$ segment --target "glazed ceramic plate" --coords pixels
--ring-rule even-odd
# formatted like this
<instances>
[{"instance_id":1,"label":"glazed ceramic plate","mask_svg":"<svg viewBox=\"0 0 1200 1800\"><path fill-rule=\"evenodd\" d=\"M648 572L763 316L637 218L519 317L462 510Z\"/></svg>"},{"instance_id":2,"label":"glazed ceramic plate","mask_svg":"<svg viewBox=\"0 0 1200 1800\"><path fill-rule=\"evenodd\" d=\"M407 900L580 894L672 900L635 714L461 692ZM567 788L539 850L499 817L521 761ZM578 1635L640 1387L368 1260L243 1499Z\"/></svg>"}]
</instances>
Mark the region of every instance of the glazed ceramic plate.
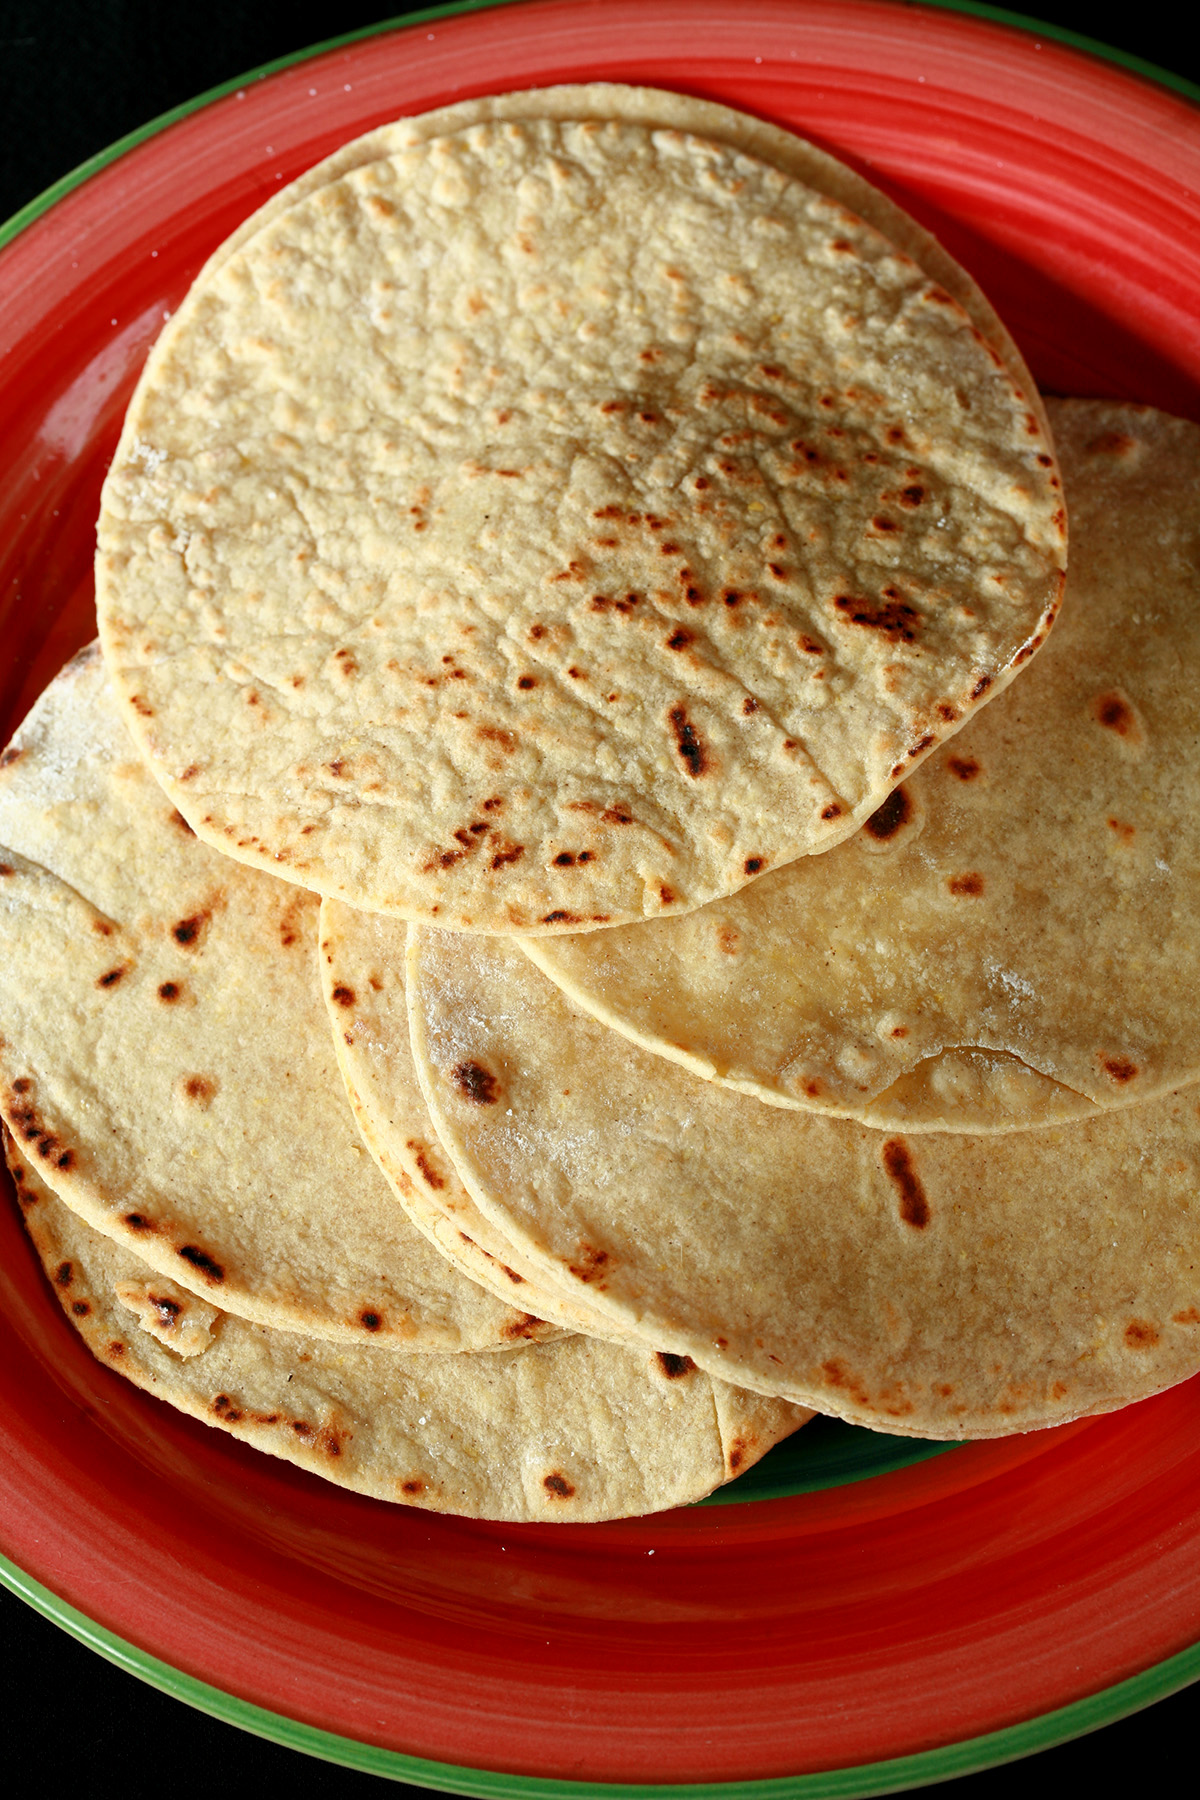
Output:
<instances>
[{"instance_id":1,"label":"glazed ceramic plate","mask_svg":"<svg viewBox=\"0 0 1200 1800\"><path fill-rule=\"evenodd\" d=\"M782 1449L722 1503L605 1527L521 1528L437 1518L345 1494L156 1405L92 1362L65 1324L10 1211L0 1216L0 1545L8 1584L84 1639L168 1691L288 1744L427 1786L475 1795L680 1792L745 1796L856 1795L915 1785L1017 1755L1116 1717L1200 1675L1200 1381L1103 1419L996 1443L935 1449L819 1423ZM90 556L99 485L144 353L210 250L259 202L340 142L384 120L492 89L600 78L668 85L726 101L799 129L864 171L936 231L982 282L1048 390L1137 399L1200 418L1200 114L1185 95L1070 47L968 14L845 0L533 0L436 16L329 48L214 96L128 141L18 219L0 259L0 721L6 734L68 654L92 634Z\"/></svg>"}]
</instances>

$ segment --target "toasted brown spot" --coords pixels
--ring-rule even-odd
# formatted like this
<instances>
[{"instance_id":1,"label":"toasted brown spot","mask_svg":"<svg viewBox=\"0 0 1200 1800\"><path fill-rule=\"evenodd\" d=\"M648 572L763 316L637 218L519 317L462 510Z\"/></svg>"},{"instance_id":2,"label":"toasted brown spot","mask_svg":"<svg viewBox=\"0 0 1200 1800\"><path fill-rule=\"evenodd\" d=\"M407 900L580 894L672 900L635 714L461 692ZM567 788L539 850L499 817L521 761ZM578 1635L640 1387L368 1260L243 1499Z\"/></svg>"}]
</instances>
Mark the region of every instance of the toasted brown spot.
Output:
<instances>
[{"instance_id":1,"label":"toasted brown spot","mask_svg":"<svg viewBox=\"0 0 1200 1800\"><path fill-rule=\"evenodd\" d=\"M537 678L531 675L523 675L518 678L517 685L520 690L531 690L537 686Z\"/></svg>"},{"instance_id":2,"label":"toasted brown spot","mask_svg":"<svg viewBox=\"0 0 1200 1800\"><path fill-rule=\"evenodd\" d=\"M55 1271L54 1280L58 1286L69 1286L73 1278L73 1265L68 1259L59 1264Z\"/></svg>"},{"instance_id":3,"label":"toasted brown spot","mask_svg":"<svg viewBox=\"0 0 1200 1800\"><path fill-rule=\"evenodd\" d=\"M666 647L673 650L682 650L694 642L693 633L681 627L676 629L666 641Z\"/></svg>"},{"instance_id":4,"label":"toasted brown spot","mask_svg":"<svg viewBox=\"0 0 1200 1800\"><path fill-rule=\"evenodd\" d=\"M571 1498L575 1493L575 1488L564 1475L558 1472L552 1472L544 1477L543 1484L545 1489L551 1496L559 1498Z\"/></svg>"},{"instance_id":5,"label":"toasted brown spot","mask_svg":"<svg viewBox=\"0 0 1200 1800\"><path fill-rule=\"evenodd\" d=\"M671 905L675 903L676 897L675 893L669 886L661 885L659 889L659 896L661 903L665 906Z\"/></svg>"},{"instance_id":6,"label":"toasted brown spot","mask_svg":"<svg viewBox=\"0 0 1200 1800\"><path fill-rule=\"evenodd\" d=\"M737 1473L745 1459L747 1446L739 1436L731 1445L728 1455L728 1466L731 1473Z\"/></svg>"},{"instance_id":7,"label":"toasted brown spot","mask_svg":"<svg viewBox=\"0 0 1200 1800\"><path fill-rule=\"evenodd\" d=\"M71 1310L74 1315L82 1317L88 1315L91 1310L90 1304L85 1300L78 1300L72 1303Z\"/></svg>"},{"instance_id":8,"label":"toasted brown spot","mask_svg":"<svg viewBox=\"0 0 1200 1800\"><path fill-rule=\"evenodd\" d=\"M555 909L542 916L539 922L543 924L576 924L584 922L582 915L578 915L564 909Z\"/></svg>"},{"instance_id":9,"label":"toasted brown spot","mask_svg":"<svg viewBox=\"0 0 1200 1800\"><path fill-rule=\"evenodd\" d=\"M843 806L837 802L833 802L823 808L820 816L824 820L830 820L842 816L843 810Z\"/></svg>"},{"instance_id":10,"label":"toasted brown spot","mask_svg":"<svg viewBox=\"0 0 1200 1800\"><path fill-rule=\"evenodd\" d=\"M343 984L339 984L332 989L332 999L339 1005L346 1008L353 1007L356 1003L356 995L353 989Z\"/></svg>"},{"instance_id":11,"label":"toasted brown spot","mask_svg":"<svg viewBox=\"0 0 1200 1800\"><path fill-rule=\"evenodd\" d=\"M924 1229L929 1223L930 1209L921 1183L916 1173L907 1144L902 1138L892 1138L885 1143L881 1152L885 1170L900 1193L900 1216L905 1223L918 1229Z\"/></svg>"},{"instance_id":12,"label":"toasted brown spot","mask_svg":"<svg viewBox=\"0 0 1200 1800\"><path fill-rule=\"evenodd\" d=\"M749 875L757 874L764 866L765 862L765 858L758 856L752 856L745 859L744 864L744 872Z\"/></svg>"},{"instance_id":13,"label":"toasted brown spot","mask_svg":"<svg viewBox=\"0 0 1200 1800\"><path fill-rule=\"evenodd\" d=\"M408 1147L414 1151L414 1159L422 1177L428 1186L436 1190L444 1188L446 1184L444 1180L428 1162L424 1149L417 1147L411 1141Z\"/></svg>"},{"instance_id":14,"label":"toasted brown spot","mask_svg":"<svg viewBox=\"0 0 1200 1800\"><path fill-rule=\"evenodd\" d=\"M27 753L24 749L9 745L0 757L0 767L8 767L20 760Z\"/></svg>"},{"instance_id":15,"label":"toasted brown spot","mask_svg":"<svg viewBox=\"0 0 1200 1800\"><path fill-rule=\"evenodd\" d=\"M464 1097L478 1104L494 1104L499 1098L499 1084L497 1078L481 1064L472 1061L459 1063L452 1071L452 1078Z\"/></svg>"},{"instance_id":16,"label":"toasted brown spot","mask_svg":"<svg viewBox=\"0 0 1200 1800\"><path fill-rule=\"evenodd\" d=\"M172 928L172 936L181 947L189 947L196 943L209 916L205 913L200 913L180 921Z\"/></svg>"},{"instance_id":17,"label":"toasted brown spot","mask_svg":"<svg viewBox=\"0 0 1200 1800\"><path fill-rule=\"evenodd\" d=\"M157 991L159 999L167 1003L172 1003L179 998L181 990L178 984L171 981L161 983Z\"/></svg>"},{"instance_id":18,"label":"toasted brown spot","mask_svg":"<svg viewBox=\"0 0 1200 1800\"><path fill-rule=\"evenodd\" d=\"M507 753L512 753L517 748L518 740L515 732L492 726L482 726L477 728L476 736L483 741L495 744Z\"/></svg>"},{"instance_id":19,"label":"toasted brown spot","mask_svg":"<svg viewBox=\"0 0 1200 1800\"><path fill-rule=\"evenodd\" d=\"M132 1212L124 1215L124 1223L132 1230L139 1233L154 1232L158 1229L154 1222L138 1212Z\"/></svg>"},{"instance_id":20,"label":"toasted brown spot","mask_svg":"<svg viewBox=\"0 0 1200 1800\"><path fill-rule=\"evenodd\" d=\"M1131 841L1136 836L1136 828L1131 824L1122 821L1114 817L1108 817L1107 826L1125 842Z\"/></svg>"},{"instance_id":21,"label":"toasted brown spot","mask_svg":"<svg viewBox=\"0 0 1200 1800\"><path fill-rule=\"evenodd\" d=\"M191 1101L203 1104L210 1103L215 1094L217 1086L215 1078L197 1073L183 1078L181 1082L181 1090L185 1097Z\"/></svg>"},{"instance_id":22,"label":"toasted brown spot","mask_svg":"<svg viewBox=\"0 0 1200 1800\"><path fill-rule=\"evenodd\" d=\"M427 1487L424 1480L420 1478L413 1478L400 1483L401 1492L410 1495L417 1495L423 1493Z\"/></svg>"},{"instance_id":23,"label":"toasted brown spot","mask_svg":"<svg viewBox=\"0 0 1200 1800\"><path fill-rule=\"evenodd\" d=\"M152 1295L148 1296L162 1324L166 1327L171 1327L176 1323L183 1310L182 1303L168 1296Z\"/></svg>"},{"instance_id":24,"label":"toasted brown spot","mask_svg":"<svg viewBox=\"0 0 1200 1800\"><path fill-rule=\"evenodd\" d=\"M659 1351L654 1354L662 1372L668 1379L679 1379L693 1370L696 1366L689 1356Z\"/></svg>"},{"instance_id":25,"label":"toasted brown spot","mask_svg":"<svg viewBox=\"0 0 1200 1800\"><path fill-rule=\"evenodd\" d=\"M19 1077L12 1082L12 1090L14 1094L23 1095L31 1090L32 1084L31 1078Z\"/></svg>"},{"instance_id":26,"label":"toasted brown spot","mask_svg":"<svg viewBox=\"0 0 1200 1800\"><path fill-rule=\"evenodd\" d=\"M1132 1349L1139 1350L1149 1349L1158 1343L1160 1334L1158 1330L1151 1322L1140 1319L1133 1319L1126 1326L1124 1336L1125 1344Z\"/></svg>"},{"instance_id":27,"label":"toasted brown spot","mask_svg":"<svg viewBox=\"0 0 1200 1800\"><path fill-rule=\"evenodd\" d=\"M505 1327L503 1333L504 1337L515 1341L538 1336L543 1322L531 1313L524 1313L519 1315Z\"/></svg>"},{"instance_id":28,"label":"toasted brown spot","mask_svg":"<svg viewBox=\"0 0 1200 1800\"><path fill-rule=\"evenodd\" d=\"M1123 1084L1134 1078L1138 1073L1138 1068L1133 1062L1125 1058L1115 1057L1102 1058L1102 1067L1107 1075L1116 1082Z\"/></svg>"},{"instance_id":29,"label":"toasted brown spot","mask_svg":"<svg viewBox=\"0 0 1200 1800\"><path fill-rule=\"evenodd\" d=\"M523 857L526 849L523 845L509 844L495 852L490 861L490 868L494 871L506 865L513 863Z\"/></svg>"},{"instance_id":30,"label":"toasted brown spot","mask_svg":"<svg viewBox=\"0 0 1200 1800\"><path fill-rule=\"evenodd\" d=\"M681 705L677 705L670 710L668 716L675 733L677 751L693 779L700 777L710 766L706 747L688 718L685 708Z\"/></svg>"},{"instance_id":31,"label":"toasted brown spot","mask_svg":"<svg viewBox=\"0 0 1200 1800\"><path fill-rule=\"evenodd\" d=\"M717 933L718 945L723 953L731 955L736 954L740 939L740 934L735 926L729 923L724 923L718 927Z\"/></svg>"},{"instance_id":32,"label":"toasted brown spot","mask_svg":"<svg viewBox=\"0 0 1200 1800\"><path fill-rule=\"evenodd\" d=\"M128 969L128 963L113 968L97 979L95 986L104 989L110 988L119 983Z\"/></svg>"},{"instance_id":33,"label":"toasted brown spot","mask_svg":"<svg viewBox=\"0 0 1200 1800\"><path fill-rule=\"evenodd\" d=\"M198 1246L189 1244L178 1248L176 1254L190 1265L198 1270L214 1283L224 1281L225 1269L207 1252Z\"/></svg>"},{"instance_id":34,"label":"toasted brown spot","mask_svg":"<svg viewBox=\"0 0 1200 1800\"><path fill-rule=\"evenodd\" d=\"M952 755L947 758L946 768L960 780L965 782L973 780L981 771L981 766L976 759L957 755Z\"/></svg>"},{"instance_id":35,"label":"toasted brown spot","mask_svg":"<svg viewBox=\"0 0 1200 1800\"><path fill-rule=\"evenodd\" d=\"M744 715L749 716L756 712L759 708L759 702L752 696L746 696L743 702L742 710Z\"/></svg>"},{"instance_id":36,"label":"toasted brown spot","mask_svg":"<svg viewBox=\"0 0 1200 1800\"><path fill-rule=\"evenodd\" d=\"M880 632L891 642L915 642L920 614L907 602L888 600L878 605L855 597L840 595L835 598L834 605L849 621Z\"/></svg>"},{"instance_id":37,"label":"toasted brown spot","mask_svg":"<svg viewBox=\"0 0 1200 1800\"><path fill-rule=\"evenodd\" d=\"M913 813L913 802L903 787L897 787L865 822L864 829L876 841L887 841L911 821Z\"/></svg>"},{"instance_id":38,"label":"toasted brown spot","mask_svg":"<svg viewBox=\"0 0 1200 1800\"><path fill-rule=\"evenodd\" d=\"M571 1274L584 1283L596 1281L610 1260L609 1253L585 1243L580 1246L577 1263L568 1265Z\"/></svg>"},{"instance_id":39,"label":"toasted brown spot","mask_svg":"<svg viewBox=\"0 0 1200 1800\"><path fill-rule=\"evenodd\" d=\"M613 824L628 824L633 822L633 814L627 807L617 804L605 809L601 815L602 822Z\"/></svg>"},{"instance_id":40,"label":"toasted brown spot","mask_svg":"<svg viewBox=\"0 0 1200 1800\"><path fill-rule=\"evenodd\" d=\"M1194 1305L1172 1315L1174 1322L1189 1325L1200 1325L1200 1310Z\"/></svg>"},{"instance_id":41,"label":"toasted brown spot","mask_svg":"<svg viewBox=\"0 0 1200 1800\"><path fill-rule=\"evenodd\" d=\"M977 872L967 872L950 878L947 885L952 895L968 897L977 897L983 893L985 884L983 876Z\"/></svg>"},{"instance_id":42,"label":"toasted brown spot","mask_svg":"<svg viewBox=\"0 0 1200 1800\"><path fill-rule=\"evenodd\" d=\"M1097 697L1093 704L1093 712L1098 723L1122 737L1132 736L1136 729L1136 720L1130 705L1118 694L1110 693Z\"/></svg>"},{"instance_id":43,"label":"toasted brown spot","mask_svg":"<svg viewBox=\"0 0 1200 1800\"><path fill-rule=\"evenodd\" d=\"M359 1322L367 1331L376 1332L382 1327L383 1321L381 1314L374 1310L364 1309L358 1316Z\"/></svg>"},{"instance_id":44,"label":"toasted brown spot","mask_svg":"<svg viewBox=\"0 0 1200 1800\"><path fill-rule=\"evenodd\" d=\"M993 677L987 674L983 674L977 678L971 692L971 697L976 700L983 695L993 683Z\"/></svg>"},{"instance_id":45,"label":"toasted brown spot","mask_svg":"<svg viewBox=\"0 0 1200 1800\"><path fill-rule=\"evenodd\" d=\"M1135 440L1126 434L1116 431L1109 431L1098 434L1085 445L1087 453L1095 455L1124 455L1135 448Z\"/></svg>"}]
</instances>

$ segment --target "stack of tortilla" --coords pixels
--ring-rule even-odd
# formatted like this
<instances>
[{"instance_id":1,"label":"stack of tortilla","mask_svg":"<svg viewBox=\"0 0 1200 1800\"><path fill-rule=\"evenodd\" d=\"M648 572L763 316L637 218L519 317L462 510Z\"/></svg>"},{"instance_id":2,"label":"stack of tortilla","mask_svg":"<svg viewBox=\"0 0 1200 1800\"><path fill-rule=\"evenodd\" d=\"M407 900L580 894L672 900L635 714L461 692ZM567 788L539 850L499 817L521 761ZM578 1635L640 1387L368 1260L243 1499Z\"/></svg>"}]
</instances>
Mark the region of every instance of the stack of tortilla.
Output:
<instances>
[{"instance_id":1,"label":"stack of tortilla","mask_svg":"<svg viewBox=\"0 0 1200 1800\"><path fill-rule=\"evenodd\" d=\"M1193 1015L1200 707L1184 674L1199 634L1200 429L1135 408L1041 401L1005 330L967 276L894 206L812 146L723 108L653 91L593 86L476 101L371 133L280 194L214 256L151 355L103 494L97 576L101 640L50 688L0 763L0 1099L29 1228L67 1312L100 1358L187 1411L366 1493L483 1517L596 1519L681 1503L730 1478L818 1409L891 1431L954 1439L1023 1430L1127 1403L1200 1369L1200 1074Z\"/></svg>"}]
</instances>

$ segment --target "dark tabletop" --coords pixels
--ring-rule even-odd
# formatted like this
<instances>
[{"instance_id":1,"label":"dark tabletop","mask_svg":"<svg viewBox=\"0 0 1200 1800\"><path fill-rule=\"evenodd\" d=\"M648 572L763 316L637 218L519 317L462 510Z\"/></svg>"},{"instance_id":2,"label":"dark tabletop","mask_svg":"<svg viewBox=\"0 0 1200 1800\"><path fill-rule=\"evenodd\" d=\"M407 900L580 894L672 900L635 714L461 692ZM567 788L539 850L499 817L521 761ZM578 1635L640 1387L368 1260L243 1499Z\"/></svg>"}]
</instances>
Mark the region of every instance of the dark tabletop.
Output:
<instances>
[{"instance_id":1,"label":"dark tabletop","mask_svg":"<svg viewBox=\"0 0 1200 1800\"><path fill-rule=\"evenodd\" d=\"M358 0L108 0L0 0L0 221L92 154L169 108L223 81L307 45L416 10L413 6ZM3 1722L3 1761L15 1793L24 1774L30 1787L79 1781L106 1767L131 1800L168 1793L172 1800L211 1800L215 1781L235 1792L300 1785L305 1794L335 1797L366 1793L378 1779L305 1758L200 1714L118 1671L0 1588L0 1718ZM1142 1785L1185 1791L1200 1717L1200 1688L1191 1688L1091 1736L1048 1751L1021 1767L1009 1766L941 1784L935 1791L950 1800L998 1800L1035 1775L1053 1792L1113 1791L1121 1770L1137 1767ZM1198 82L1200 60L1158 4L1112 11L1090 0L1037 0L1036 18L1095 38ZM423 1791L392 1782L386 1792L414 1796Z\"/></svg>"}]
</instances>

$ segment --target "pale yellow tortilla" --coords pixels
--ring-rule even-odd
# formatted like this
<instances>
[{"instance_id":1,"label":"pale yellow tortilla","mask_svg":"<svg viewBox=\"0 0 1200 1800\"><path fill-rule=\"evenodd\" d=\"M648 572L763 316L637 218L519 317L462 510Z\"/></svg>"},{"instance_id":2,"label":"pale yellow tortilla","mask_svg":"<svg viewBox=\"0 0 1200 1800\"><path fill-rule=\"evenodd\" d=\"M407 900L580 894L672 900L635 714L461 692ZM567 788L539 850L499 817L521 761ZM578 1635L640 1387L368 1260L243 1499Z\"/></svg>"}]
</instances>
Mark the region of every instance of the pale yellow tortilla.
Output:
<instances>
[{"instance_id":1,"label":"pale yellow tortilla","mask_svg":"<svg viewBox=\"0 0 1200 1800\"><path fill-rule=\"evenodd\" d=\"M1086 1115L1176 1087L1200 1076L1200 690L1189 672L1200 668L1200 426L1141 408L1094 401L1050 402L1071 512L1072 554L1064 608L1048 646L1018 683L900 787L862 832L824 857L804 859L687 918L527 944L528 955L588 1011L646 1047L763 1099L907 1129L1001 1130Z\"/></svg>"},{"instance_id":2,"label":"pale yellow tortilla","mask_svg":"<svg viewBox=\"0 0 1200 1800\"><path fill-rule=\"evenodd\" d=\"M158 1274L63 1205L8 1141L6 1146L27 1227L67 1317L100 1361L178 1409L337 1484L377 1498L464 1516L530 1522L583 1522L653 1512L694 1501L745 1469L811 1416L803 1409L740 1392L677 1358L574 1338L481 1356L395 1358L372 1347L343 1346L250 1323L213 1307Z\"/></svg>"},{"instance_id":3,"label":"pale yellow tortilla","mask_svg":"<svg viewBox=\"0 0 1200 1800\"><path fill-rule=\"evenodd\" d=\"M361 906L483 931L557 931L686 910L844 835L1041 642L1057 605L1065 530L1051 454L1014 378L966 312L873 228L764 163L707 140L610 121L483 123L348 171L263 224L194 291L147 368L105 490L97 568L102 641L140 745L195 830L232 855Z\"/></svg>"},{"instance_id":4,"label":"pale yellow tortilla","mask_svg":"<svg viewBox=\"0 0 1200 1800\"><path fill-rule=\"evenodd\" d=\"M270 198L217 249L198 279L203 281L258 230L317 189L355 169L409 147L488 121L615 119L655 129L691 133L754 156L835 201L891 239L961 305L1013 375L1027 403L1050 434L1041 394L1010 334L975 282L926 229L848 165L791 131L717 102L663 89L600 82L562 85L477 97L378 127L345 145Z\"/></svg>"},{"instance_id":5,"label":"pale yellow tortilla","mask_svg":"<svg viewBox=\"0 0 1200 1800\"><path fill-rule=\"evenodd\" d=\"M1200 1085L1077 1123L991 1138L938 1132L912 1137L762 1104L642 1051L573 1007L513 944L410 927L407 977L414 1059L439 1137L481 1210L556 1282L572 1284L599 1313L735 1381L883 1430L939 1438L1000 1436L1111 1409L1180 1381L1200 1369Z\"/></svg>"},{"instance_id":6,"label":"pale yellow tortilla","mask_svg":"<svg viewBox=\"0 0 1200 1800\"><path fill-rule=\"evenodd\" d=\"M516 1299L503 1306L447 1263L411 1225L359 1139L337 1068L317 977L317 901L311 896L220 856L193 835L145 769L126 734L95 647L77 657L46 691L0 760L0 1110L9 1127L67 1203L157 1270L234 1314L320 1338L440 1351L478 1349L548 1332Z\"/></svg>"}]
</instances>

